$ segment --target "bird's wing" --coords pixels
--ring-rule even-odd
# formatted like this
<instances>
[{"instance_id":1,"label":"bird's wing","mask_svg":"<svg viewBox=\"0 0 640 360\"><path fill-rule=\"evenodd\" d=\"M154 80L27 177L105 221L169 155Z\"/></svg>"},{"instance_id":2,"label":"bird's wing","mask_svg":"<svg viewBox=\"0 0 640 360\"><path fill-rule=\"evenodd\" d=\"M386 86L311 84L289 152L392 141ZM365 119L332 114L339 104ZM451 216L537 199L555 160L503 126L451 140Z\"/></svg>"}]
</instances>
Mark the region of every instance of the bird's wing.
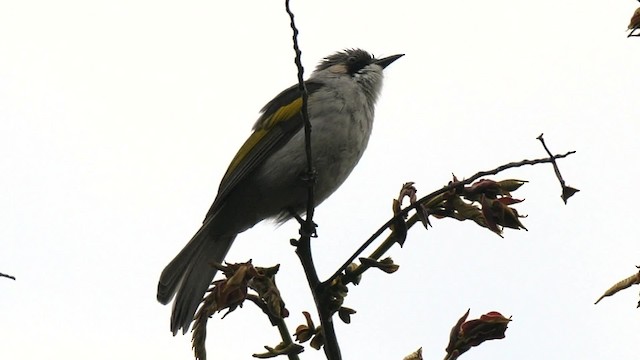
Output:
<instances>
[{"instance_id":1,"label":"bird's wing","mask_svg":"<svg viewBox=\"0 0 640 360\"><path fill-rule=\"evenodd\" d=\"M297 84L286 89L264 106L261 110L262 114L253 127L253 132L239 150L231 162L221 182L217 196L206 216L205 222L219 210L228 195L235 187L241 181L260 165L264 160L287 142L303 125L301 113L302 105L302 98ZM324 84L318 82L308 81L305 84L309 95L320 89Z\"/></svg>"}]
</instances>

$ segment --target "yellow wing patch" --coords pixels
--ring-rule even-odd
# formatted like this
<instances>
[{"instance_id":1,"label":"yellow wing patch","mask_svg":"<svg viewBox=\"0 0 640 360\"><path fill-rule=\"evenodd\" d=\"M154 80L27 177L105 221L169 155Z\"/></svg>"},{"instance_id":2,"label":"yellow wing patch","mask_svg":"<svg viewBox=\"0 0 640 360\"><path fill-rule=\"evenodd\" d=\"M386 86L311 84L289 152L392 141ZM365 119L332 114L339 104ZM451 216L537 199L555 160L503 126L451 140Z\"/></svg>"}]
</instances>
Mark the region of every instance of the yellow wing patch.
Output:
<instances>
[{"instance_id":1,"label":"yellow wing patch","mask_svg":"<svg viewBox=\"0 0 640 360\"><path fill-rule=\"evenodd\" d=\"M302 97L298 97L297 99L286 105L281 107L277 110L271 115L262 121L260 125L260 129L270 129L278 123L285 121L289 119L298 113L299 113L302 107Z\"/></svg>"},{"instance_id":2,"label":"yellow wing patch","mask_svg":"<svg viewBox=\"0 0 640 360\"><path fill-rule=\"evenodd\" d=\"M241 162L255 145L267 134L267 130L262 129L258 129L252 133L250 137L246 140L233 159L223 178L222 183L226 181L229 176L238 166Z\"/></svg>"},{"instance_id":3,"label":"yellow wing patch","mask_svg":"<svg viewBox=\"0 0 640 360\"><path fill-rule=\"evenodd\" d=\"M260 122L251 136L247 139L233 159L222 181L223 182L236 170L246 157L274 126L280 123L288 120L300 112L302 105L302 97L300 97L286 105L281 107L272 114Z\"/></svg>"}]
</instances>

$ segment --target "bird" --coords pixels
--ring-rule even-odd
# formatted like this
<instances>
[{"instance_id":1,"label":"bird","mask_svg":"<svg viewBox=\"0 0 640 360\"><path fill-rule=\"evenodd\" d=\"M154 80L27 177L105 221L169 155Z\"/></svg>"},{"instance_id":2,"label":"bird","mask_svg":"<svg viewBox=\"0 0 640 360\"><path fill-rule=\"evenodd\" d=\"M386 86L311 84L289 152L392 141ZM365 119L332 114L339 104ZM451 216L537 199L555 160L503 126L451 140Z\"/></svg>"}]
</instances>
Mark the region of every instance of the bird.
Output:
<instances>
[{"instance_id":1,"label":"bird","mask_svg":"<svg viewBox=\"0 0 640 360\"><path fill-rule=\"evenodd\" d=\"M217 271L210 263L221 263L238 235L264 220L269 219L279 223L285 222L294 216L304 214L306 209L308 184L303 178L307 172L304 128L302 114L302 93L297 84L284 90L264 106L251 134L232 160L220 183L217 195L200 228L186 245L163 270L158 283L157 300L164 305L169 304L174 297L170 328L174 336L182 329L183 334L187 333L199 305ZM312 163L315 171L314 202L319 205L342 185L357 164L366 148L372 131L375 104L381 91L384 69L405 54L398 54L378 59L365 50L353 48L339 51L323 58L305 82L308 95L307 107L311 130Z\"/></svg>"}]
</instances>

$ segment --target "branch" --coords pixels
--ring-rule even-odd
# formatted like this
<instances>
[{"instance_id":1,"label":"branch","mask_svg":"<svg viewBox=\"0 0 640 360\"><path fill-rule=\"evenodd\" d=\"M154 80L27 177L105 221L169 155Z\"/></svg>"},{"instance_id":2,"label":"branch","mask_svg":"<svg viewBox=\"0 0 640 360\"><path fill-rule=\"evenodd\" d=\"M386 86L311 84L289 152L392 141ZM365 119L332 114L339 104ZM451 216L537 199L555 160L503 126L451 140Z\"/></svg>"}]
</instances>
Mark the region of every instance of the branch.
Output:
<instances>
[{"instance_id":1,"label":"branch","mask_svg":"<svg viewBox=\"0 0 640 360\"><path fill-rule=\"evenodd\" d=\"M298 83L302 98L302 107L301 114L303 119L305 135L305 148L307 160L307 173L305 179L308 189L306 219L303 223L300 218L296 216L301 225L300 238L297 242L291 242L297 247L296 251L305 272L316 306L320 320L324 337L324 351L328 360L341 360L341 355L332 320L332 313L328 305L329 297L322 291L320 282L313 261L310 244L311 238L315 236L315 226L313 219L315 206L314 201L314 193L315 171L312 161L311 142L311 124L309 120L307 104L308 94L304 80L304 69L301 62L301 53L297 39L299 32L295 24L294 15L289 6L289 0L285 0L286 11L290 18L290 23L293 33L292 37L295 54L295 62L298 72Z\"/></svg>"},{"instance_id":2,"label":"branch","mask_svg":"<svg viewBox=\"0 0 640 360\"><path fill-rule=\"evenodd\" d=\"M277 326L281 337L283 341L279 347L272 348L265 346L267 353L261 354L254 354L253 356L257 358L270 358L279 355L286 355L291 360L300 360L298 354L304 351L304 347L294 343L289 330L283 318L281 317L274 316L268 306L260 297L253 294L248 294L246 298L262 310L265 315L267 315L273 326Z\"/></svg>"},{"instance_id":3,"label":"branch","mask_svg":"<svg viewBox=\"0 0 640 360\"><path fill-rule=\"evenodd\" d=\"M13 276L2 273L0 273L0 277L4 277L14 280L15 280L17 279Z\"/></svg>"},{"instance_id":4,"label":"branch","mask_svg":"<svg viewBox=\"0 0 640 360\"><path fill-rule=\"evenodd\" d=\"M329 284L341 275L343 271L373 243L388 228L399 221L403 221L410 211L430 201L440 195L460 187L467 185L484 176L495 175L508 169L520 167L527 165L535 165L543 163L553 163L555 160L563 158L575 153L575 151L570 151L564 154L554 155L547 158L543 158L531 160L526 159L518 162L513 162L502 165L490 170L480 171L469 178L465 180L452 182L446 186L423 197L403 209L390 219L383 225L360 246L354 253L324 284ZM385 241L381 247L372 254L370 258L377 259L395 243L392 233ZM406 221L408 229L418 220L416 215ZM350 274L350 278L354 277Z\"/></svg>"},{"instance_id":5,"label":"branch","mask_svg":"<svg viewBox=\"0 0 640 360\"><path fill-rule=\"evenodd\" d=\"M567 200L576 193L580 190L567 186L566 186L565 182L561 174L556 162L548 148L545 143L542 132L537 138L541 143L547 153L551 158L551 162L553 166L556 175L559 181L562 188L562 192L561 197L566 205L567 204Z\"/></svg>"},{"instance_id":6,"label":"branch","mask_svg":"<svg viewBox=\"0 0 640 360\"><path fill-rule=\"evenodd\" d=\"M254 354L254 357L264 358L285 355L291 360L299 360L298 354L305 349L294 343L283 319L289 315L275 282L275 276L279 269L279 265L270 268L254 267L249 259L249 262L223 265L215 263L211 264L223 273L226 278L214 281L203 301L194 319L192 338L192 346L196 360L206 360L207 356L205 344L208 319L214 314L223 310L228 310L222 317L223 319L230 313L241 307L245 300L249 300L261 308L268 317L272 325L278 327L283 341L274 348L265 345L267 352L262 354ZM250 289L255 291L257 295L247 293Z\"/></svg>"},{"instance_id":7,"label":"branch","mask_svg":"<svg viewBox=\"0 0 640 360\"><path fill-rule=\"evenodd\" d=\"M299 32L295 24L293 12L290 9L289 0L285 0L286 11L290 18L290 25L293 32L292 40L295 53L295 62L297 70L298 87L302 97L302 103L301 114L304 126L305 138L305 150L307 161L307 170L306 179L308 186L308 193L306 217L304 229L309 234L314 234L314 225L312 220L315 208L314 199L314 192L315 170L312 161L311 138L311 132L312 128L308 114L308 93L304 79L304 68L301 62L301 51L298 43L298 39Z\"/></svg>"}]
</instances>

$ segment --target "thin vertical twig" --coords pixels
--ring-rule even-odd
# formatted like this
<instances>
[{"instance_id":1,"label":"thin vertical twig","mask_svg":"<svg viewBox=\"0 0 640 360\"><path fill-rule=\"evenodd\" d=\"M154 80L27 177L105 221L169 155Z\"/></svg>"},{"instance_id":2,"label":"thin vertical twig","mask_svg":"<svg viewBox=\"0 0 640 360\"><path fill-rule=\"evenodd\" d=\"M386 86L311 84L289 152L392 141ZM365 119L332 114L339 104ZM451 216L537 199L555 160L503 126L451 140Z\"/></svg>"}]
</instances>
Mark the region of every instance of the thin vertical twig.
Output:
<instances>
[{"instance_id":1,"label":"thin vertical twig","mask_svg":"<svg viewBox=\"0 0 640 360\"><path fill-rule=\"evenodd\" d=\"M298 40L299 31L295 24L294 15L290 8L289 0L286 0L285 4L287 13L290 18L290 23L293 33L293 46L295 53L295 62L297 70L298 87L302 97L302 102L301 115L304 123L305 139L305 150L307 161L307 175L308 189L308 194L306 214L305 229L310 234L314 234L313 224L312 220L315 208L314 199L314 190L315 170L312 162L311 133L312 127L309 119L308 110L308 93L304 79L304 68L301 61L301 51L299 47Z\"/></svg>"},{"instance_id":2,"label":"thin vertical twig","mask_svg":"<svg viewBox=\"0 0 640 360\"><path fill-rule=\"evenodd\" d=\"M305 139L305 149L307 160L307 172L305 180L307 184L307 201L306 218L304 222L300 221L301 227L300 240L296 242L296 252L301 262L316 305L321 324L324 337L324 351L328 360L341 360L341 355L332 319L332 313L328 307L328 302L313 261L310 243L312 237L316 236L313 218L315 208L314 197L315 170L312 161L311 136L312 127L309 119L307 103L308 95L304 80L304 69L301 62L301 53L298 42L298 36L299 32L295 24L294 15L290 8L289 0L285 0L286 11L290 18L290 22L293 33L293 47L296 55L295 62L298 72L298 84L302 99L301 115L304 123Z\"/></svg>"}]
</instances>

